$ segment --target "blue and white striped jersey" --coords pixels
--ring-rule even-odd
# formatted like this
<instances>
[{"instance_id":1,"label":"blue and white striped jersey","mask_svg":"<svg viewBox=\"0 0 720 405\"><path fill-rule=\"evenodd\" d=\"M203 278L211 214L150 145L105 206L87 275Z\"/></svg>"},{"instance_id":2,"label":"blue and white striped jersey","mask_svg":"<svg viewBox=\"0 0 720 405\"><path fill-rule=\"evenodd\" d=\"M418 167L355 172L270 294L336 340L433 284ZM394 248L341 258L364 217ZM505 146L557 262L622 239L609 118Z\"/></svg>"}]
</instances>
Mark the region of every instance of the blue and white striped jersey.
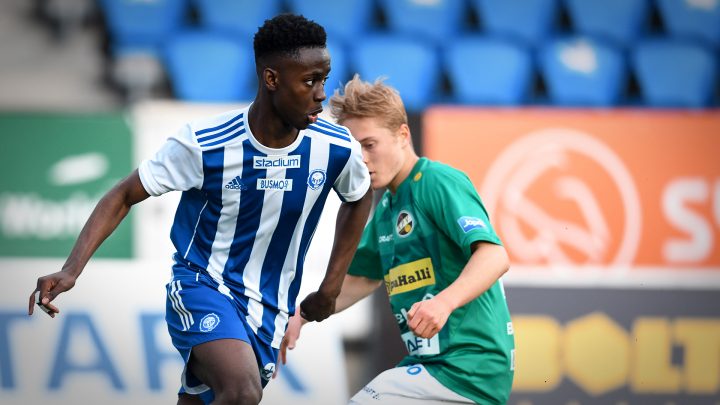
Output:
<instances>
[{"instance_id":1,"label":"blue and white striped jersey","mask_svg":"<svg viewBox=\"0 0 720 405\"><path fill-rule=\"evenodd\" d=\"M246 120L249 106L186 125L176 136L171 137L152 159L143 161L139 168L140 179L147 192L154 196L175 190L183 191L171 232L171 238L176 250L176 260L205 270L217 284L218 290L237 301L247 312L247 322L261 339L278 348L283 337L289 313L293 313L302 275L304 259L329 191L333 188L342 201L357 201L369 189L370 177L362 158L360 145L350 134L348 129L320 119L301 132L292 144L280 150L263 146L254 137Z\"/></svg>"}]
</instances>

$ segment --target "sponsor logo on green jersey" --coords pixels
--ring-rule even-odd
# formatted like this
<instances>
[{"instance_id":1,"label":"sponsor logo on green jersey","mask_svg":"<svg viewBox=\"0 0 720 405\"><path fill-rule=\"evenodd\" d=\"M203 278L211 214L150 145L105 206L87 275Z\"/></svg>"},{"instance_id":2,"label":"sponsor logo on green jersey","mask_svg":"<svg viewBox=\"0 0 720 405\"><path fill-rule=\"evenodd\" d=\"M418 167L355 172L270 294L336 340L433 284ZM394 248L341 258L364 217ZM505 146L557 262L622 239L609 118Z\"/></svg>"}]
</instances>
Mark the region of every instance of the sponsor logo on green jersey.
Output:
<instances>
[{"instance_id":1,"label":"sponsor logo on green jersey","mask_svg":"<svg viewBox=\"0 0 720 405\"><path fill-rule=\"evenodd\" d=\"M435 284L435 276L431 258L424 258L419 260L401 265L391 269L385 277L386 288L389 296L413 290L430 285Z\"/></svg>"}]
</instances>

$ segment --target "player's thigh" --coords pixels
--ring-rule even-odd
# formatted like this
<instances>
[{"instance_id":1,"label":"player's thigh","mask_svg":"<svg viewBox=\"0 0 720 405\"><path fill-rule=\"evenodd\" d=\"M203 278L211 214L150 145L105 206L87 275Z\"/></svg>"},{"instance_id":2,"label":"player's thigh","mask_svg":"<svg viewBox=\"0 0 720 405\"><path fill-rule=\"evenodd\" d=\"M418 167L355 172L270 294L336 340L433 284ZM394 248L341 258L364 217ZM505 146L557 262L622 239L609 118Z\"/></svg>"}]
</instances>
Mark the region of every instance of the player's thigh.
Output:
<instances>
[{"instance_id":1,"label":"player's thigh","mask_svg":"<svg viewBox=\"0 0 720 405\"><path fill-rule=\"evenodd\" d=\"M255 354L249 343L238 339L220 339L203 343L193 347L188 366L189 371L216 392L221 392L226 390L261 391L260 375Z\"/></svg>"},{"instance_id":2,"label":"player's thigh","mask_svg":"<svg viewBox=\"0 0 720 405\"><path fill-rule=\"evenodd\" d=\"M414 365L394 368L387 370L376 377L351 398L349 404L356 405L376 404L381 405L420 405L443 404L470 404L475 403L444 386L428 373L422 365Z\"/></svg>"}]
</instances>

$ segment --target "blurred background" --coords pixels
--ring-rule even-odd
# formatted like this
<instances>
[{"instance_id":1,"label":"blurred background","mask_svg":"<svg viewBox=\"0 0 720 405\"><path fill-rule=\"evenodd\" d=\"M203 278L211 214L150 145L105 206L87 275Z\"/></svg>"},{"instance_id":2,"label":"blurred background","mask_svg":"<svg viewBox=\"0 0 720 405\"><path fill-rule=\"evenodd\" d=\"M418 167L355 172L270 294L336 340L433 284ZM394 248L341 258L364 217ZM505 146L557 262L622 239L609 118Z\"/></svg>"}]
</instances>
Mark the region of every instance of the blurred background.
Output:
<instances>
[{"instance_id":1,"label":"blurred background","mask_svg":"<svg viewBox=\"0 0 720 405\"><path fill-rule=\"evenodd\" d=\"M720 0L1 0L0 7L0 284L0 402L9 404L64 403L173 403L182 364L170 344L164 324L164 283L168 281L172 248L168 236L179 195L172 194L141 203L100 249L73 291L58 299L64 313L54 321L41 313L28 319L25 305L37 277L59 269L92 208L109 188L157 150L165 139L189 120L248 105L256 88L251 37L264 20L280 12L301 13L326 27L333 68L325 90L329 95L357 72L365 81L383 77L398 89L406 102L415 146L419 153L462 169L471 177L514 264L504 280L515 326L517 365L511 405L653 404L720 404ZM406 354L383 290L358 306L323 323L307 325L289 363L266 391L263 404L341 404L381 370L391 367ZM334 232L334 216L340 201L330 200L310 250L301 298L320 282Z\"/></svg>"}]
</instances>

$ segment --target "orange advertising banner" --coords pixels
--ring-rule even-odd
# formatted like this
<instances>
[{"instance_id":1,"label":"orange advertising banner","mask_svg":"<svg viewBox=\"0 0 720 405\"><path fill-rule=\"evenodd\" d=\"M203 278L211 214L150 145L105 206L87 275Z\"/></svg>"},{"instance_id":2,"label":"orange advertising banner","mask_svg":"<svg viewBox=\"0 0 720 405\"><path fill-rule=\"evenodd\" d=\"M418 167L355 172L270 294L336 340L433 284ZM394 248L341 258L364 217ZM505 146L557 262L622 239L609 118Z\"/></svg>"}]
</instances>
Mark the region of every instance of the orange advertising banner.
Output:
<instances>
[{"instance_id":1,"label":"orange advertising banner","mask_svg":"<svg viewBox=\"0 0 720 405\"><path fill-rule=\"evenodd\" d=\"M580 266L664 270L690 270L702 273L720 274L720 111L688 112L674 111L622 110L601 111L538 109L516 110L435 107L425 113L423 127L423 145L426 157L449 164L467 173L484 201L492 222L517 266Z\"/></svg>"}]
</instances>

